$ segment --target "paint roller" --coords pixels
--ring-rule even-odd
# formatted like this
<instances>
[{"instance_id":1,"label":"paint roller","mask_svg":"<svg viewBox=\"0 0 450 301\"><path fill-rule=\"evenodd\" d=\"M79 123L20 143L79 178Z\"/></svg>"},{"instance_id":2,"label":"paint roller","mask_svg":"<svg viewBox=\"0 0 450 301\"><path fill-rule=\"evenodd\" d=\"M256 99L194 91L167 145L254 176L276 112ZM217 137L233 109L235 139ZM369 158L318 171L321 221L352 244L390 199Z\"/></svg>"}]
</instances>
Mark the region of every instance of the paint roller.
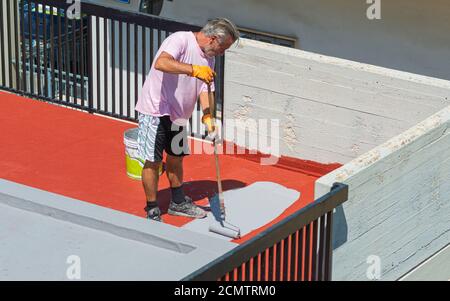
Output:
<instances>
[{"instance_id":1,"label":"paint roller","mask_svg":"<svg viewBox=\"0 0 450 301\"><path fill-rule=\"evenodd\" d=\"M220 174L220 170L218 154L217 150L216 137L214 137L213 141L216 173L218 189L218 193L209 200L210 204L211 210L214 216L214 221L209 227L209 231L232 238L240 238L240 230L238 227L231 224L225 221L225 207ZM211 89L210 84L208 84L208 96L210 112L212 118L215 125L216 112L212 98Z\"/></svg>"},{"instance_id":2,"label":"paint roller","mask_svg":"<svg viewBox=\"0 0 450 301\"><path fill-rule=\"evenodd\" d=\"M239 239L240 237L240 229L232 224L228 223L224 220L220 221L215 220L212 224L209 225L209 231L212 232L228 237L235 239Z\"/></svg>"}]
</instances>

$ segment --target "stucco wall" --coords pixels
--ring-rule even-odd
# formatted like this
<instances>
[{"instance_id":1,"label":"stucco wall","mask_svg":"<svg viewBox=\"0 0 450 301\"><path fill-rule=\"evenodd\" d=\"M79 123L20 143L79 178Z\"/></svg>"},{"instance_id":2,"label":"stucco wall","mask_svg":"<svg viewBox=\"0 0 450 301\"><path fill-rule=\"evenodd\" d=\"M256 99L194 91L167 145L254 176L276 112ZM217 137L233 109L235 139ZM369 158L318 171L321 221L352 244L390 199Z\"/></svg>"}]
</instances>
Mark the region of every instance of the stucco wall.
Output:
<instances>
[{"instance_id":1,"label":"stucco wall","mask_svg":"<svg viewBox=\"0 0 450 301\"><path fill-rule=\"evenodd\" d=\"M334 171L317 180L315 190L316 199L329 191L333 182L341 182L349 185L349 199L336 212L334 222L335 237L333 257L333 280L368 280L366 273L371 274L378 269L374 266L373 256L378 256L380 280L396 280L449 243L450 235L450 105L410 129Z\"/></svg>"},{"instance_id":2,"label":"stucco wall","mask_svg":"<svg viewBox=\"0 0 450 301\"><path fill-rule=\"evenodd\" d=\"M337 162L345 163L377 146L448 105L450 101L450 82L442 80L355 62L243 39L237 47L233 46L227 51L225 63L225 119L247 120L248 118L259 119L278 119L280 126L280 154L323 163ZM248 133L263 138L269 134L247 128ZM230 140L226 133L225 139Z\"/></svg>"}]
</instances>

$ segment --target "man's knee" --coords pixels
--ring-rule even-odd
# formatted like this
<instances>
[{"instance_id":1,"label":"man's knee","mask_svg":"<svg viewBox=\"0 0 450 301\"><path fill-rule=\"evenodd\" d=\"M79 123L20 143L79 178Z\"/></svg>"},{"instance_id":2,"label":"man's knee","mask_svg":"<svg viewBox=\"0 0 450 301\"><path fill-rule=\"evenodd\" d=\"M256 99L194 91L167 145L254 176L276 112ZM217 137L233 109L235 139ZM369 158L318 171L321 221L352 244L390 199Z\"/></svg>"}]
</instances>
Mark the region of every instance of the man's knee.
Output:
<instances>
[{"instance_id":1,"label":"man's knee","mask_svg":"<svg viewBox=\"0 0 450 301\"><path fill-rule=\"evenodd\" d=\"M158 170L162 162L153 162L146 160L144 165L143 168L143 169L147 169Z\"/></svg>"},{"instance_id":2,"label":"man's knee","mask_svg":"<svg viewBox=\"0 0 450 301\"><path fill-rule=\"evenodd\" d=\"M184 156L175 156L168 154L167 155L167 163L170 164L181 164L183 160Z\"/></svg>"}]
</instances>

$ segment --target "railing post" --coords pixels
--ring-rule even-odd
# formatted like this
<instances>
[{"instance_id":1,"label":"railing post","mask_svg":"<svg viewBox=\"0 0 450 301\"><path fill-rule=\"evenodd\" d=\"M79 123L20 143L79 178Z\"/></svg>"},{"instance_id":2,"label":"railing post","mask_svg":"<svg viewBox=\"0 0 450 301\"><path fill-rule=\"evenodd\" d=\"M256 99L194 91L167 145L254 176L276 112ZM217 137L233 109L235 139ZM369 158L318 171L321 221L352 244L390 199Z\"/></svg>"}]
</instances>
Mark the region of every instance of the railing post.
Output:
<instances>
[{"instance_id":1,"label":"railing post","mask_svg":"<svg viewBox=\"0 0 450 301\"><path fill-rule=\"evenodd\" d=\"M14 0L13 7L14 5L14 38L16 43L15 44L15 69L16 81L16 85L15 89L20 91L20 69L19 48L19 41L18 16L18 9L19 9L17 0Z\"/></svg>"},{"instance_id":2,"label":"railing post","mask_svg":"<svg viewBox=\"0 0 450 301\"><path fill-rule=\"evenodd\" d=\"M6 46L4 43L5 40L3 35L4 31L4 19L3 10L4 12L3 5L4 5L3 0L0 0L0 52L1 54L0 59L1 75L1 79L0 86L6 86L6 82L5 69L7 66L7 64L5 64L5 50Z\"/></svg>"},{"instance_id":3,"label":"railing post","mask_svg":"<svg viewBox=\"0 0 450 301\"><path fill-rule=\"evenodd\" d=\"M27 89L27 85L26 66L26 62L25 33L25 23L24 18L25 20L24 9L24 5L25 5L24 1L21 1L21 6L19 9L20 21L21 41L21 49L22 53L21 57L22 77L22 84L21 89L20 87L21 92L25 92Z\"/></svg>"},{"instance_id":4,"label":"railing post","mask_svg":"<svg viewBox=\"0 0 450 301\"><path fill-rule=\"evenodd\" d=\"M94 93L93 84L93 79L94 75L93 70L93 55L92 48L93 50L92 21L93 16L88 16L88 43L87 47L88 61L88 111L89 113L93 113L93 91ZM97 65L98 67L98 63L97 61ZM95 31L98 32L98 30Z\"/></svg>"},{"instance_id":5,"label":"railing post","mask_svg":"<svg viewBox=\"0 0 450 301\"><path fill-rule=\"evenodd\" d=\"M332 246L333 238L332 234L333 224L333 210L331 210L331 211L327 213L326 230L326 253L325 274L325 281L331 281L332 279L332 254L333 250Z\"/></svg>"}]
</instances>

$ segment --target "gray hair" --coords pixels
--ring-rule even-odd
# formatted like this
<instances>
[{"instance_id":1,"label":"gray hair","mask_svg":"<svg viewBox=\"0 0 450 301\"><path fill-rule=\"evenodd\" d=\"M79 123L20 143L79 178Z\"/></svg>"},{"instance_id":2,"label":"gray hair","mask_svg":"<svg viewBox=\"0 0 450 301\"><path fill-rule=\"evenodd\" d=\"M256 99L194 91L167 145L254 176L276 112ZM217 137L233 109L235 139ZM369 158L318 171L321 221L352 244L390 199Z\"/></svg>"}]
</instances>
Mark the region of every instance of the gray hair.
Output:
<instances>
[{"instance_id":1,"label":"gray hair","mask_svg":"<svg viewBox=\"0 0 450 301\"><path fill-rule=\"evenodd\" d=\"M238 30L236 26L229 20L225 18L216 18L209 21L201 30L202 33L209 37L214 36L218 37L220 43L223 43L226 39L229 35L234 41L238 40L240 35Z\"/></svg>"}]
</instances>

